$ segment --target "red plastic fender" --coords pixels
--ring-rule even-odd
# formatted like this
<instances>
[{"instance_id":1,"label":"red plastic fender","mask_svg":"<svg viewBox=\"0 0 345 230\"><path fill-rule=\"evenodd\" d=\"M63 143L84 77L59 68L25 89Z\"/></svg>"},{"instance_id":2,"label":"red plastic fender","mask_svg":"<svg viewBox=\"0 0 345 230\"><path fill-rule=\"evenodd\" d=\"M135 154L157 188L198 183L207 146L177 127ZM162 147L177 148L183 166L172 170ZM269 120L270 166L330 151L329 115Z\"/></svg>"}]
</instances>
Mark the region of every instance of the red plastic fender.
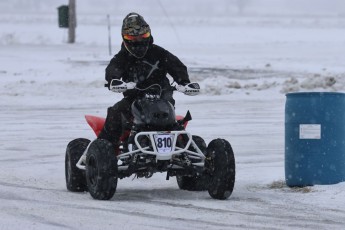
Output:
<instances>
[{"instance_id":1,"label":"red plastic fender","mask_svg":"<svg viewBox=\"0 0 345 230\"><path fill-rule=\"evenodd\" d=\"M90 115L85 115L85 118L87 122L93 130L95 133L97 137L103 128L105 122L105 118L101 117L94 116Z\"/></svg>"},{"instance_id":2,"label":"red plastic fender","mask_svg":"<svg viewBox=\"0 0 345 230\"><path fill-rule=\"evenodd\" d=\"M183 119L184 117L185 116L177 115L176 116L176 120L178 121ZM184 129L186 129L186 127L188 123L188 122L189 121L185 122L183 126L184 126Z\"/></svg>"},{"instance_id":3,"label":"red plastic fender","mask_svg":"<svg viewBox=\"0 0 345 230\"><path fill-rule=\"evenodd\" d=\"M103 128L103 127L105 123L105 118L91 115L85 115L85 118L90 127L92 128L96 135L98 138L98 136ZM184 118L183 116L177 115L176 118L176 120L180 120ZM184 123L184 127L185 129L188 123L188 122L186 122ZM122 136L121 139L124 139L124 137L129 135L129 133L126 133L123 138Z\"/></svg>"}]
</instances>

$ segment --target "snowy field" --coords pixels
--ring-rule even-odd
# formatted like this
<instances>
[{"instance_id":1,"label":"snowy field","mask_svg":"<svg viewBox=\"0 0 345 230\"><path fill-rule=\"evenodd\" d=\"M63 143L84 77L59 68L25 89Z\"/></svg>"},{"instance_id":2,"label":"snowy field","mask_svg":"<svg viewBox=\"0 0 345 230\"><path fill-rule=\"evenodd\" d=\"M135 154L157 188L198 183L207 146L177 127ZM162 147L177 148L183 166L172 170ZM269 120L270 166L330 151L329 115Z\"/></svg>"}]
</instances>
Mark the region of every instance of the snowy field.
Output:
<instances>
[{"instance_id":1,"label":"snowy field","mask_svg":"<svg viewBox=\"0 0 345 230\"><path fill-rule=\"evenodd\" d=\"M227 229L345 229L345 183L298 188L290 188L285 185L284 164L284 116L285 94L289 92L316 91L345 92L345 4L339 0L292 0L246 0L242 5L237 1L191 1L184 7L185 1L115 1L118 5L106 0L92 1L77 1L78 21L76 44L67 44L67 31L57 27L57 7L68 2L59 0L44 1L1 0L0 5L0 118L2 131L0 137L0 229ZM105 117L107 108L122 97L104 88L104 70L111 57L108 53L106 15L111 13L112 31L112 53L117 52L120 46L120 28L123 17L131 11L141 12L151 27L156 44L161 45L179 57L188 67L191 79L200 83L202 87L202 95L191 97L175 93L177 113L183 115L190 109L193 119L186 130L203 137L207 143L218 137L227 139L234 149L236 161L236 180L234 192L228 200L222 201L211 199L207 192L191 192L179 190L175 178L165 181L165 174L157 174L149 179L136 179L130 178L119 180L116 195L109 201L94 201L88 193L69 193L65 187L64 161L66 146L70 140L80 137L95 139L94 135L84 119L85 113Z\"/></svg>"}]
</instances>

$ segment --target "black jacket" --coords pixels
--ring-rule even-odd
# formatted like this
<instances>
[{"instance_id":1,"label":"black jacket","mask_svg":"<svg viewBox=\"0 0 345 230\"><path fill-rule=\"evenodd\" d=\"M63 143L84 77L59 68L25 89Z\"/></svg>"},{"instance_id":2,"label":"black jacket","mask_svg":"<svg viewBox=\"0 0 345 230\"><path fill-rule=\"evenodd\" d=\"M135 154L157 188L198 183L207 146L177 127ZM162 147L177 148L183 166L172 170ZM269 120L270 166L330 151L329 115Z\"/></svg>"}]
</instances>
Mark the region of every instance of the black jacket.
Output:
<instances>
[{"instance_id":1,"label":"black jacket","mask_svg":"<svg viewBox=\"0 0 345 230\"><path fill-rule=\"evenodd\" d=\"M179 84L185 85L190 82L186 66L175 56L168 51L159 46L156 45L151 42L150 46L145 56L139 59L131 55L122 44L121 49L111 60L106 69L106 74L105 78L109 85L112 79L121 79L125 82L135 82L139 88L145 88L153 84L160 84L163 89L169 89L170 85L167 75L168 74ZM124 97L135 97L134 91L129 90L124 93Z\"/></svg>"}]
</instances>

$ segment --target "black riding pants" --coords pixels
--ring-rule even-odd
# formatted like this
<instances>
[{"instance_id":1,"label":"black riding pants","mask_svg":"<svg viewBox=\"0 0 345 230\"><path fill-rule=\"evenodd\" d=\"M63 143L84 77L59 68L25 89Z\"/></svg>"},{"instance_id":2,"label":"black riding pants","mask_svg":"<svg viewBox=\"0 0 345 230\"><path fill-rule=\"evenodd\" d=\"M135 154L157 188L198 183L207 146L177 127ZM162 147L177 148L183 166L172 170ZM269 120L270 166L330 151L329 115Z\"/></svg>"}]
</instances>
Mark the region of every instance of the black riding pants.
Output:
<instances>
[{"instance_id":1,"label":"black riding pants","mask_svg":"<svg viewBox=\"0 0 345 230\"><path fill-rule=\"evenodd\" d=\"M107 113L107 115L104 126L98 137L98 138L103 139L105 139L109 141L114 145L118 145L119 139L122 134L123 130L122 129L122 115L128 120L130 119L131 115L131 105L133 101L126 98L124 98L118 102L113 106L108 108Z\"/></svg>"}]
</instances>

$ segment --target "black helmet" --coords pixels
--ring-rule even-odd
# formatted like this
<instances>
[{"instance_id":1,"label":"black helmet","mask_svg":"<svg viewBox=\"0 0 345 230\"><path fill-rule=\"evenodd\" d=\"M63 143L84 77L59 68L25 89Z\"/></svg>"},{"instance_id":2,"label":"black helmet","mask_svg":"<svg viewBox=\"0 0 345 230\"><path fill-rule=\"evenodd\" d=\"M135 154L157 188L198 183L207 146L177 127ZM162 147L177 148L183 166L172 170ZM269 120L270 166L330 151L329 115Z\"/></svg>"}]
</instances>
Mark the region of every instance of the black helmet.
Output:
<instances>
[{"instance_id":1,"label":"black helmet","mask_svg":"<svg viewBox=\"0 0 345 230\"><path fill-rule=\"evenodd\" d=\"M122 28L122 36L125 48L129 51L128 52L137 58L141 58L144 57L149 47L151 39L151 31L149 26L146 22L142 16L136 13L130 13L124 18Z\"/></svg>"}]
</instances>

